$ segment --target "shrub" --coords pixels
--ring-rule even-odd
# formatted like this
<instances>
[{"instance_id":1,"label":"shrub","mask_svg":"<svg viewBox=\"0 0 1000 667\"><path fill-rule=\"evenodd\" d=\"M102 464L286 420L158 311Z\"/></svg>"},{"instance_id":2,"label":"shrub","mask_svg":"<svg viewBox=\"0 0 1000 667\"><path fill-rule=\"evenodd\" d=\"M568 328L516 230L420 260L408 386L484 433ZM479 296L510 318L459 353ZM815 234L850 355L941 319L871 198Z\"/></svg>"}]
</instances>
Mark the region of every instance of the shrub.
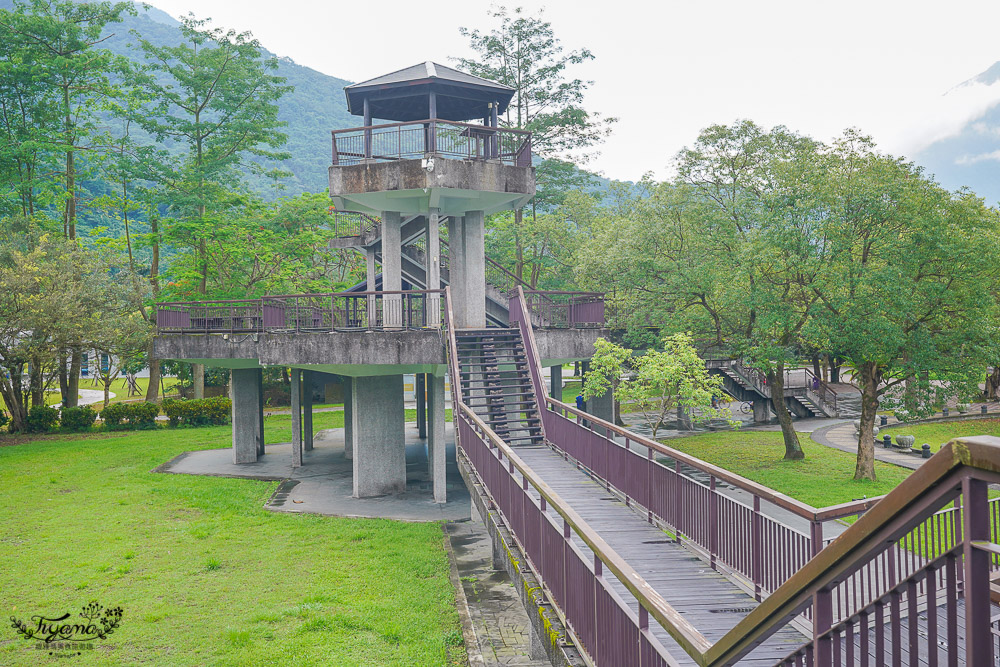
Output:
<instances>
[{"instance_id":1,"label":"shrub","mask_svg":"<svg viewBox=\"0 0 1000 667\"><path fill-rule=\"evenodd\" d=\"M62 427L70 431L82 431L87 430L92 427L97 417L97 413L89 406L82 406L78 407L70 407L62 408L60 416Z\"/></svg>"},{"instance_id":2,"label":"shrub","mask_svg":"<svg viewBox=\"0 0 1000 667\"><path fill-rule=\"evenodd\" d=\"M220 425L228 424L230 419L231 403L230 399L225 397L214 397L202 399L176 400L164 400L163 405L163 410L168 419L169 426L176 427L180 425L191 426Z\"/></svg>"},{"instance_id":3,"label":"shrub","mask_svg":"<svg viewBox=\"0 0 1000 667\"><path fill-rule=\"evenodd\" d=\"M9 417L5 411L0 410L0 428L6 425L9 421Z\"/></svg>"},{"instance_id":4,"label":"shrub","mask_svg":"<svg viewBox=\"0 0 1000 667\"><path fill-rule=\"evenodd\" d=\"M125 429L130 430L142 430L156 428L155 420L160 410L158 404L146 402L122 403L112 404L101 411L101 417L108 429L113 430Z\"/></svg>"},{"instance_id":5,"label":"shrub","mask_svg":"<svg viewBox=\"0 0 1000 667\"><path fill-rule=\"evenodd\" d=\"M121 428L126 415L126 404L122 403L113 403L104 408L99 414L104 423L105 427L111 430L116 430Z\"/></svg>"},{"instance_id":6,"label":"shrub","mask_svg":"<svg viewBox=\"0 0 1000 667\"><path fill-rule=\"evenodd\" d=\"M59 410L49 406L39 405L31 408L28 415L26 425L26 431L30 433L40 433L54 430L59 421Z\"/></svg>"}]
</instances>

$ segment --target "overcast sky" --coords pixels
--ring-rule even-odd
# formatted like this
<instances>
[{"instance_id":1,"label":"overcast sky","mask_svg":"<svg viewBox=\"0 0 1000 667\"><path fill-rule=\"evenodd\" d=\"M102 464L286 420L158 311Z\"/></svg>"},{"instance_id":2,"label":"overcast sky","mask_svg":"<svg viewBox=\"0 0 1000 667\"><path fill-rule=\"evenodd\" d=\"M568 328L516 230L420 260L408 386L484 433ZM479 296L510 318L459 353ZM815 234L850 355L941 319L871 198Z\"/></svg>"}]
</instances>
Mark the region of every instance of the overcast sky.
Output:
<instances>
[{"instance_id":1,"label":"overcast sky","mask_svg":"<svg viewBox=\"0 0 1000 667\"><path fill-rule=\"evenodd\" d=\"M983 0L920 1L846 0L831 2L760 0L724 1L552 0L545 2L508 3L534 12L541 8L566 49L590 47L597 59L576 69L573 75L594 81L587 98L587 108L621 118L616 129L590 167L613 179L636 179L649 170L665 177L674 154L708 125L748 118L767 126L779 124L826 141L851 125L873 135L881 147L896 154L910 155L931 140L951 133L999 98L999 86L952 89L1000 60L1000 2ZM428 59L450 65L449 56L472 56L458 27L490 29L489 3L466 0L360 2L356 0L151 0L154 5L176 17L191 12L222 27L250 30L269 50L330 75L357 82Z\"/></svg>"}]
</instances>

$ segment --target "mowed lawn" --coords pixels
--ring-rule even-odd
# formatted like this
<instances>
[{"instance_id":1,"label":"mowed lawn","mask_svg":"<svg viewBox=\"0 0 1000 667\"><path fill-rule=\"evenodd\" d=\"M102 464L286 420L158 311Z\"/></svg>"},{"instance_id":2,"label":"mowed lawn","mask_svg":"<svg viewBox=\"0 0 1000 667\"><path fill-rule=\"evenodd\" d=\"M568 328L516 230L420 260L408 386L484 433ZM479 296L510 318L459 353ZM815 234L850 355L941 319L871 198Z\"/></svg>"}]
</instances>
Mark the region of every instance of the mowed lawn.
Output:
<instances>
[{"instance_id":1,"label":"mowed lawn","mask_svg":"<svg viewBox=\"0 0 1000 667\"><path fill-rule=\"evenodd\" d=\"M811 440L808 434L798 434L806 459L786 462L781 432L755 431L721 431L697 436L666 439L663 444L707 461L816 507L824 507L866 497L883 495L889 492L911 472L895 465L876 462L876 482L853 481L856 456L826 447Z\"/></svg>"},{"instance_id":2,"label":"mowed lawn","mask_svg":"<svg viewBox=\"0 0 1000 667\"><path fill-rule=\"evenodd\" d=\"M5 614L29 622L32 615L76 614L89 601L124 608L121 626L110 638L73 657L74 664L237 665L462 665L465 657L440 525L271 513L262 506L278 483L151 473L152 469L184 451L228 446L229 426L105 435L55 436L0 448L0 586ZM31 665L52 661L6 624L0 636L0 665ZM288 441L289 416L267 418L268 442ZM318 428L342 424L342 413L317 414Z\"/></svg>"}]
</instances>

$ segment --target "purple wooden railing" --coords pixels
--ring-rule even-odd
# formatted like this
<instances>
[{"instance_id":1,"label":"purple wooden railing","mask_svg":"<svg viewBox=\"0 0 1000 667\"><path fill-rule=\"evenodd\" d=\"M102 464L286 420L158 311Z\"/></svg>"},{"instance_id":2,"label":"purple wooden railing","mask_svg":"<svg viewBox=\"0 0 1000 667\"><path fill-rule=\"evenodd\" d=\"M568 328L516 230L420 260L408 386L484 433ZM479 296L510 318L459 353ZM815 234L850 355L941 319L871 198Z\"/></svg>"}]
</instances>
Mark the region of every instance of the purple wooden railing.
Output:
<instances>
[{"instance_id":1,"label":"purple wooden railing","mask_svg":"<svg viewBox=\"0 0 1000 667\"><path fill-rule=\"evenodd\" d=\"M604 294L587 292L565 292L521 289L522 294L533 322L538 326L556 328L577 328L602 327L606 324Z\"/></svg>"},{"instance_id":2,"label":"purple wooden railing","mask_svg":"<svg viewBox=\"0 0 1000 667\"><path fill-rule=\"evenodd\" d=\"M333 131L333 166L349 166L372 160L380 162L423 158L431 155L455 159L496 160L504 164L521 167L532 166L531 133L523 130L500 128L436 119L428 119L405 122L374 125Z\"/></svg>"},{"instance_id":3,"label":"purple wooden railing","mask_svg":"<svg viewBox=\"0 0 1000 667\"><path fill-rule=\"evenodd\" d=\"M944 664L993 665L1000 625L990 601L991 571L1000 568L1000 548L994 541L1000 526L1000 502L986 500L987 483L1000 481L1000 438L967 439L950 443L886 497L817 509L547 398L549 409L542 411L546 440L652 520L658 522L711 563L750 584L762 603L723 638L710 644L663 600L568 507L456 396L456 422L460 445L554 603L560 608L580 643L597 664L667 664L672 658L647 634L651 614L699 665L732 665L784 625L808 618L813 638L780 663L790 665L835 665ZM511 317L521 330L537 400L544 396L537 350L521 292L511 297ZM809 534L791 529L762 511L762 502L809 520ZM606 587L604 569L611 570L635 597L638 614ZM861 515L838 539L823 540L823 522L851 515ZM747 504L719 492L717 480L744 490L753 501ZM684 475L685 466L709 475L705 485ZM449 335L451 372L456 373L454 337ZM593 561L577 546L574 535L592 549ZM938 624L941 630L916 627L926 618ZM669 455L672 466L657 461L657 454Z\"/></svg>"},{"instance_id":4,"label":"purple wooden railing","mask_svg":"<svg viewBox=\"0 0 1000 667\"><path fill-rule=\"evenodd\" d=\"M252 333L275 332L315 332L344 330L405 329L437 328L441 321L441 290L349 292L326 294L278 295L251 300L182 302L157 304L157 333Z\"/></svg>"}]
</instances>

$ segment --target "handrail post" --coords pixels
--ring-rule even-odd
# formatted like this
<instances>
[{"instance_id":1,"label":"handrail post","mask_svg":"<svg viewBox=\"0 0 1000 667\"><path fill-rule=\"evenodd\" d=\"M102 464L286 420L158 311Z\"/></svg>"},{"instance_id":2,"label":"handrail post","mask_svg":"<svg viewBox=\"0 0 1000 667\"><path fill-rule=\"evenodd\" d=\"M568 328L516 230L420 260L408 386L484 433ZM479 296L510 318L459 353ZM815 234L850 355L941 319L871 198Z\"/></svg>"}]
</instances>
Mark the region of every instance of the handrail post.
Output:
<instances>
[{"instance_id":1,"label":"handrail post","mask_svg":"<svg viewBox=\"0 0 1000 667\"><path fill-rule=\"evenodd\" d=\"M675 476L675 499L674 514L675 542L680 543L680 539L682 515L682 504L683 500L682 485L681 464L679 460L675 459L675 464L674 468Z\"/></svg>"},{"instance_id":2,"label":"handrail post","mask_svg":"<svg viewBox=\"0 0 1000 667\"><path fill-rule=\"evenodd\" d=\"M991 619L991 587L987 585L977 585L972 582L989 582L991 559L989 552L973 547L973 541L993 542L989 521L988 484L984 481L966 476L962 481L962 493L964 497L963 532L965 599L966 665L987 665L994 664L992 633L990 629Z\"/></svg>"},{"instance_id":3,"label":"handrail post","mask_svg":"<svg viewBox=\"0 0 1000 667\"><path fill-rule=\"evenodd\" d=\"M710 565L713 570L717 569L716 557L718 552L718 538L719 534L718 517L718 495L716 489L716 477L711 474L709 487L710 491L709 512L709 526L710 534L709 539Z\"/></svg>"},{"instance_id":4,"label":"handrail post","mask_svg":"<svg viewBox=\"0 0 1000 667\"><path fill-rule=\"evenodd\" d=\"M752 563L751 568L754 587L754 596L756 601L762 600L761 589L762 543L761 530L760 497L755 494L753 498L753 512L751 522L751 531L752 535L751 546L751 553Z\"/></svg>"},{"instance_id":5,"label":"handrail post","mask_svg":"<svg viewBox=\"0 0 1000 667\"><path fill-rule=\"evenodd\" d=\"M832 641L830 636L820 636L829 631L833 623L832 594L829 589L823 589L816 592L813 598L813 637L814 663L815 667L832 667Z\"/></svg>"}]
</instances>

